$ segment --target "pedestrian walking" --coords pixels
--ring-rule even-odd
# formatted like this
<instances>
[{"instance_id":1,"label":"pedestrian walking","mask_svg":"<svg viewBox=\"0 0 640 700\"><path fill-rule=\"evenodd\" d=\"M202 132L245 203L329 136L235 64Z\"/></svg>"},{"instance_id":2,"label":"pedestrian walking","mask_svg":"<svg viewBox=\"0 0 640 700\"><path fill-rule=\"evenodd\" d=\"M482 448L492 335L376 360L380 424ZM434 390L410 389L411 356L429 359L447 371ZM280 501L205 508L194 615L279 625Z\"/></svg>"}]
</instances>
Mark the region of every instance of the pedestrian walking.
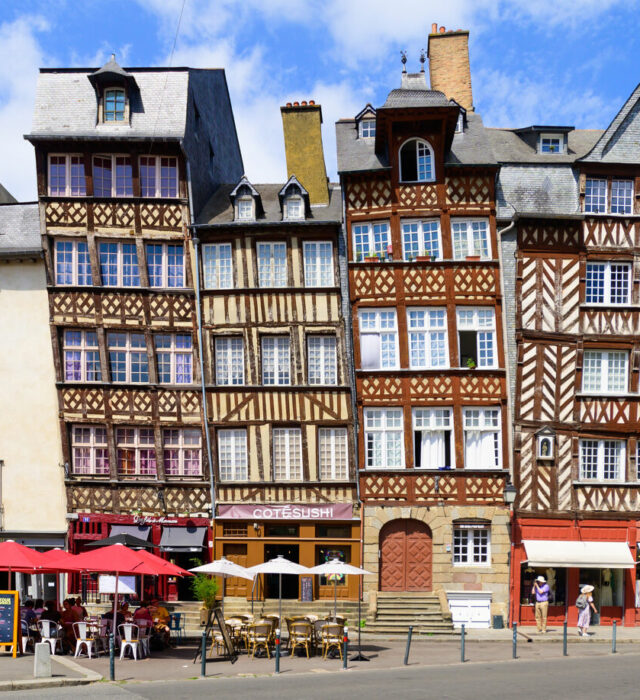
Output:
<instances>
[{"instance_id":1,"label":"pedestrian walking","mask_svg":"<svg viewBox=\"0 0 640 700\"><path fill-rule=\"evenodd\" d=\"M533 590L536 596L535 609L535 616L538 633L546 633L548 612L550 588L542 574L535 579Z\"/></svg>"},{"instance_id":2,"label":"pedestrian walking","mask_svg":"<svg viewBox=\"0 0 640 700\"><path fill-rule=\"evenodd\" d=\"M591 594L595 588L591 585L585 585L581 587L581 592L576 601L576 607L580 610L577 624L580 636L586 637L591 636L587 631L590 624L591 616L591 609L596 615L597 613Z\"/></svg>"}]
</instances>

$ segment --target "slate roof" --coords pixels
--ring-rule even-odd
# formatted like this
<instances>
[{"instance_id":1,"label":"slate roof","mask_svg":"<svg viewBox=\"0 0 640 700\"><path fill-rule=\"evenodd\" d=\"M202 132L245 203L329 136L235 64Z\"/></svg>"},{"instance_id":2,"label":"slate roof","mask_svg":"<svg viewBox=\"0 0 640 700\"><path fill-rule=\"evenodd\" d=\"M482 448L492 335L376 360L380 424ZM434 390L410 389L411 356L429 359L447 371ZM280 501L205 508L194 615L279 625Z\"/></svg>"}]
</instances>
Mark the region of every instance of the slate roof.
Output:
<instances>
[{"instance_id":1,"label":"slate roof","mask_svg":"<svg viewBox=\"0 0 640 700\"><path fill-rule=\"evenodd\" d=\"M40 254L42 250L38 203L14 203L0 205L0 257L7 257L16 256L21 253Z\"/></svg>"},{"instance_id":2,"label":"slate roof","mask_svg":"<svg viewBox=\"0 0 640 700\"><path fill-rule=\"evenodd\" d=\"M254 226L262 224L301 225L311 222L323 222L340 223L342 214L342 202L339 184L331 184L329 188L329 204L325 206L311 206L311 216L305 220L283 221L279 195L283 184L253 184L254 188L259 192L264 210L264 216L260 217L255 221L234 221L234 211L230 198L230 194L236 186L235 184L225 184L220 186L204 207L198 218L196 223L202 225L221 225Z\"/></svg>"},{"instance_id":3,"label":"slate roof","mask_svg":"<svg viewBox=\"0 0 640 700\"><path fill-rule=\"evenodd\" d=\"M571 163L584 155L591 149L603 132L599 130L575 130L568 132L568 152L564 154L538 154L534 139L527 138L527 131L521 130L486 128L486 134L496 160L502 163L535 163L554 164Z\"/></svg>"},{"instance_id":4,"label":"slate roof","mask_svg":"<svg viewBox=\"0 0 640 700\"><path fill-rule=\"evenodd\" d=\"M414 107L427 107L450 106L449 101L441 91L427 90L405 89L400 88L391 91L387 97L385 102L380 109Z\"/></svg>"}]
</instances>

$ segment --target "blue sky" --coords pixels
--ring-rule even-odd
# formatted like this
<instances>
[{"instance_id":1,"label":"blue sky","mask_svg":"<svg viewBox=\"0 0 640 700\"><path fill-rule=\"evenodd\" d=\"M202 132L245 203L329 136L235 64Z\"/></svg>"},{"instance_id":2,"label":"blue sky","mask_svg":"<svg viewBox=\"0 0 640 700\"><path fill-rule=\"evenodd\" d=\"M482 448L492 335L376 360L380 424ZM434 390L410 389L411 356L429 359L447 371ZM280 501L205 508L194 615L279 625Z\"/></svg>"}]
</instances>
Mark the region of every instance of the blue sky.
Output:
<instances>
[{"instance_id":1,"label":"blue sky","mask_svg":"<svg viewBox=\"0 0 640 700\"><path fill-rule=\"evenodd\" d=\"M639 0L402 0L186 0L173 55L172 51L183 0L4 0L0 1L0 132L2 140L0 180L18 199L32 199L36 195L33 150L21 137L30 127L38 66L99 66L115 51L121 65L184 65L226 68L247 176L255 182L283 181L285 170L279 106L290 100L314 99L323 105L325 153L330 174L335 177L334 121L355 115L368 101L377 106L400 81L400 49L408 51L409 70L417 70L420 48L425 48L432 21L452 29L469 28L474 103L488 126L524 126L530 124L566 124L584 128L605 128L640 79Z\"/></svg>"}]
</instances>

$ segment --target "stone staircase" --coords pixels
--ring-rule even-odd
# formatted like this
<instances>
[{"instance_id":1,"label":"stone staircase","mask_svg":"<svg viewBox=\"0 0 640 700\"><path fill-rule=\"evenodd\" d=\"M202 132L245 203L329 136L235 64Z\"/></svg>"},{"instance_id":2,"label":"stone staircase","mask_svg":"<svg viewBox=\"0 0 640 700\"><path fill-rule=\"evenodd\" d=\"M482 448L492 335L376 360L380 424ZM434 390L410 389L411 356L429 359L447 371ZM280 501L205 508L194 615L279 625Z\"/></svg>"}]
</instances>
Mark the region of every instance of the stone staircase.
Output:
<instances>
[{"instance_id":1,"label":"stone staircase","mask_svg":"<svg viewBox=\"0 0 640 700\"><path fill-rule=\"evenodd\" d=\"M444 609L440 598L437 593L407 592L378 592L369 608L363 633L380 634L406 634L410 625L414 626L414 634L430 636L452 636L460 633L453 627L451 615L448 609Z\"/></svg>"}]
</instances>

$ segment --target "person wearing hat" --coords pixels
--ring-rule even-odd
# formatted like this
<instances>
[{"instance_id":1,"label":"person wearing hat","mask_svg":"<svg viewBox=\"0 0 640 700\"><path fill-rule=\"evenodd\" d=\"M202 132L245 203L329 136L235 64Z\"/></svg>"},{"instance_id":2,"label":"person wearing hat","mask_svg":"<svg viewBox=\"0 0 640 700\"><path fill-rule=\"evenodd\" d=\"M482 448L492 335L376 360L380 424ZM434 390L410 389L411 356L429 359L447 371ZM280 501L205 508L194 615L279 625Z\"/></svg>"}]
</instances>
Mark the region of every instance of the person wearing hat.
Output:
<instances>
[{"instance_id":1,"label":"person wearing hat","mask_svg":"<svg viewBox=\"0 0 640 700\"><path fill-rule=\"evenodd\" d=\"M539 575L536 579L533 586L533 591L536 597L535 608L535 616L538 633L546 633L550 589L543 575Z\"/></svg>"},{"instance_id":2,"label":"person wearing hat","mask_svg":"<svg viewBox=\"0 0 640 700\"><path fill-rule=\"evenodd\" d=\"M580 636L590 636L587 630L590 624L591 614L591 609L596 615L597 613L591 594L595 588L591 585L585 585L581 587L581 592L576 601L576 605L580 611L577 624Z\"/></svg>"}]
</instances>

